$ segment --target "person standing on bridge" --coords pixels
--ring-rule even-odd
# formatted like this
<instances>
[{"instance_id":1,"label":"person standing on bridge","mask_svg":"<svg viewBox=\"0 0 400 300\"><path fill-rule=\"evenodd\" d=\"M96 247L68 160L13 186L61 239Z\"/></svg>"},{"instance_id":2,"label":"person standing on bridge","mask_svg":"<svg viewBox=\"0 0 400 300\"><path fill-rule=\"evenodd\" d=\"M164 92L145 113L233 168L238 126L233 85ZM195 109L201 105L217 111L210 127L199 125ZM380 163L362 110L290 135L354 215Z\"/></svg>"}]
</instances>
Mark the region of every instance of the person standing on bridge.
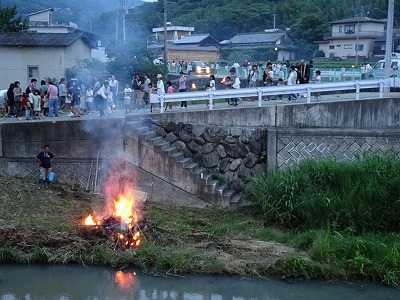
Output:
<instances>
[{"instance_id":1,"label":"person standing on bridge","mask_svg":"<svg viewBox=\"0 0 400 300\"><path fill-rule=\"evenodd\" d=\"M296 68L293 64L290 68L290 71L289 76L287 80L287 84L288 86L292 86L297 84L297 73ZM293 97L293 100L298 100L298 96L293 93L292 93L288 95L288 102L291 102Z\"/></svg>"},{"instance_id":2,"label":"person standing on bridge","mask_svg":"<svg viewBox=\"0 0 400 300\"><path fill-rule=\"evenodd\" d=\"M179 87L178 92L185 92L186 90L186 79L183 72L181 70L179 80ZM181 108L187 108L187 101L181 101Z\"/></svg>"},{"instance_id":3,"label":"person standing on bridge","mask_svg":"<svg viewBox=\"0 0 400 300\"><path fill-rule=\"evenodd\" d=\"M109 85L109 81L105 81L102 87L100 88L95 96L96 98L96 102L98 105L98 110L100 114L100 118L106 118L104 111L106 103L107 103L112 100L112 97Z\"/></svg>"}]
</instances>

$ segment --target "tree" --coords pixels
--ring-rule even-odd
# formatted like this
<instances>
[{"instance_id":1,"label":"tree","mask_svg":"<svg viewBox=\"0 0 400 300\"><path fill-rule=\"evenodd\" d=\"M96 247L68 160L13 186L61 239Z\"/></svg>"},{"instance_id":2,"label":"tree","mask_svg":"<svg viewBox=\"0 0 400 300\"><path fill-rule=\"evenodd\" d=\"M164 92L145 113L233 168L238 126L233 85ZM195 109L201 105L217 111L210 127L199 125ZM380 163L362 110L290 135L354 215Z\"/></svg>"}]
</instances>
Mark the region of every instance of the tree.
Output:
<instances>
[{"instance_id":1,"label":"tree","mask_svg":"<svg viewBox=\"0 0 400 300\"><path fill-rule=\"evenodd\" d=\"M17 10L15 5L12 7L1 7L1 0L0 3L0 32L18 32L22 30L28 29L28 25L26 21L20 17L16 17L17 14Z\"/></svg>"}]
</instances>

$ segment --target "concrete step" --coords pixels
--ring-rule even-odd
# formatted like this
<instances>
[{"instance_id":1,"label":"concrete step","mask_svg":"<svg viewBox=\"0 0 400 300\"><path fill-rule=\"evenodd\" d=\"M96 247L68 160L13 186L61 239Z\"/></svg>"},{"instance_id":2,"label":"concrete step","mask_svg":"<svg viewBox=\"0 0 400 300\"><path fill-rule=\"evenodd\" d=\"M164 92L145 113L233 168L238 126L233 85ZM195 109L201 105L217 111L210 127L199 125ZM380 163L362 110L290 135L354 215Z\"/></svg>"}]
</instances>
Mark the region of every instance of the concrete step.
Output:
<instances>
[{"instance_id":1,"label":"concrete step","mask_svg":"<svg viewBox=\"0 0 400 300\"><path fill-rule=\"evenodd\" d=\"M171 154L168 156L175 158L177 160L183 159L184 157L184 156L183 152L178 151L176 152Z\"/></svg>"},{"instance_id":2,"label":"concrete step","mask_svg":"<svg viewBox=\"0 0 400 300\"><path fill-rule=\"evenodd\" d=\"M192 162L184 166L185 169L189 169L192 173L195 173L196 169L197 171L198 165L199 164Z\"/></svg>"},{"instance_id":3,"label":"concrete step","mask_svg":"<svg viewBox=\"0 0 400 300\"><path fill-rule=\"evenodd\" d=\"M125 126L128 128L132 128L136 129L137 128L142 127L142 125L141 121L133 120L135 121L131 121L125 122Z\"/></svg>"},{"instance_id":4,"label":"concrete step","mask_svg":"<svg viewBox=\"0 0 400 300\"><path fill-rule=\"evenodd\" d=\"M156 132L151 130L152 131L149 131L145 133L144 133L146 140L149 140L151 138L157 137L156 134Z\"/></svg>"},{"instance_id":5,"label":"concrete step","mask_svg":"<svg viewBox=\"0 0 400 300\"><path fill-rule=\"evenodd\" d=\"M170 155L178 151L176 147L172 146L170 146L163 149L164 153L165 152L169 155Z\"/></svg>"},{"instance_id":6,"label":"concrete step","mask_svg":"<svg viewBox=\"0 0 400 300\"><path fill-rule=\"evenodd\" d=\"M242 197L239 195L235 194L230 200L229 203L229 207L235 209L241 206L240 204L241 204Z\"/></svg>"},{"instance_id":7,"label":"concrete step","mask_svg":"<svg viewBox=\"0 0 400 300\"><path fill-rule=\"evenodd\" d=\"M161 136L155 136L153 137L147 139L147 140L154 143L159 143L164 140L163 139Z\"/></svg>"},{"instance_id":8,"label":"concrete step","mask_svg":"<svg viewBox=\"0 0 400 300\"><path fill-rule=\"evenodd\" d=\"M185 157L177 161L180 163L181 163L184 168L186 165L191 163L192 161L192 159L190 158L185 158Z\"/></svg>"},{"instance_id":9,"label":"concrete step","mask_svg":"<svg viewBox=\"0 0 400 300\"><path fill-rule=\"evenodd\" d=\"M154 143L154 145L161 148L161 150L163 150L169 147L170 147L170 143L169 142L165 142L164 140L161 141L157 143Z\"/></svg>"},{"instance_id":10,"label":"concrete step","mask_svg":"<svg viewBox=\"0 0 400 300\"><path fill-rule=\"evenodd\" d=\"M149 128L146 126L141 125L140 127L136 127L136 129L140 134L144 134L149 131Z\"/></svg>"},{"instance_id":11,"label":"concrete step","mask_svg":"<svg viewBox=\"0 0 400 300\"><path fill-rule=\"evenodd\" d=\"M212 179L212 175L208 173L206 174L204 174L204 172L202 177L200 173L200 177L206 182L207 185L208 181L210 181Z\"/></svg>"},{"instance_id":12,"label":"concrete step","mask_svg":"<svg viewBox=\"0 0 400 300\"><path fill-rule=\"evenodd\" d=\"M220 190L222 191L222 195L223 197L227 197L229 200L235 195L234 191L228 189L230 188L225 184L224 184L219 187L218 188L219 192Z\"/></svg>"},{"instance_id":13,"label":"concrete step","mask_svg":"<svg viewBox=\"0 0 400 300\"><path fill-rule=\"evenodd\" d=\"M217 188L220 184L220 182L216 179L211 179L207 181L207 185L213 186L215 189L216 191L217 189Z\"/></svg>"},{"instance_id":14,"label":"concrete step","mask_svg":"<svg viewBox=\"0 0 400 300\"><path fill-rule=\"evenodd\" d=\"M208 170L206 168L202 167L201 168L200 165L194 173L199 175L200 176L202 172L204 177L204 174L208 174Z\"/></svg>"}]
</instances>

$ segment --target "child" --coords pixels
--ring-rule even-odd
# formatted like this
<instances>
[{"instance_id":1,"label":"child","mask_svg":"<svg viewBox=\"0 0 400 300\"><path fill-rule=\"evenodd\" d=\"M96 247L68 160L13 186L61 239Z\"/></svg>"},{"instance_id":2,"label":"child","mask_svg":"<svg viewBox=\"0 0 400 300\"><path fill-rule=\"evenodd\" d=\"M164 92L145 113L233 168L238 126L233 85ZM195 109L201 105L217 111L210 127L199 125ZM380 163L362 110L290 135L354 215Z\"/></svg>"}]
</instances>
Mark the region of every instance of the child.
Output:
<instances>
[{"instance_id":1,"label":"child","mask_svg":"<svg viewBox=\"0 0 400 300\"><path fill-rule=\"evenodd\" d=\"M223 84L225 85L226 89L230 89L231 87L231 78L228 76L224 78L224 80ZM227 105L230 105L231 103L230 98L226 98L227 102Z\"/></svg>"},{"instance_id":2,"label":"child","mask_svg":"<svg viewBox=\"0 0 400 300\"><path fill-rule=\"evenodd\" d=\"M150 92L149 97L149 109L148 109L151 113L153 109L153 103L151 103L150 98L152 97L151 95L157 94L156 90L153 89L153 85L151 82L148 84L149 94Z\"/></svg>"},{"instance_id":3,"label":"child","mask_svg":"<svg viewBox=\"0 0 400 300\"><path fill-rule=\"evenodd\" d=\"M132 90L129 86L129 84L127 84L125 85L124 94L124 100L125 114L129 113L131 110L131 104L132 94Z\"/></svg>"},{"instance_id":4,"label":"child","mask_svg":"<svg viewBox=\"0 0 400 300\"><path fill-rule=\"evenodd\" d=\"M66 95L65 104L66 104L66 108L69 113L70 118L71 117L74 116L74 115L71 109L71 97L73 96L69 95Z\"/></svg>"},{"instance_id":5,"label":"child","mask_svg":"<svg viewBox=\"0 0 400 300\"><path fill-rule=\"evenodd\" d=\"M167 93L173 93L174 91L174 89L173 89L171 81L168 81L166 82L167 86ZM172 102L170 102L166 104L165 112L166 110L167 112L169 108L169 111L172 111Z\"/></svg>"},{"instance_id":6,"label":"child","mask_svg":"<svg viewBox=\"0 0 400 300\"><path fill-rule=\"evenodd\" d=\"M321 83L321 72L320 70L316 70L316 74L315 83ZM321 95L318 91L316 94L315 92L315 100L317 101L321 99Z\"/></svg>"},{"instance_id":7,"label":"child","mask_svg":"<svg viewBox=\"0 0 400 300\"><path fill-rule=\"evenodd\" d=\"M32 96L31 96L33 108L33 115L34 113L33 119L40 119L40 115L41 107L40 108L41 100L40 92L38 89L34 89L33 92Z\"/></svg>"},{"instance_id":8,"label":"child","mask_svg":"<svg viewBox=\"0 0 400 300\"><path fill-rule=\"evenodd\" d=\"M93 99L94 97L93 90L92 86L89 86L86 91L85 95L86 95L87 113L88 114L92 114L93 112Z\"/></svg>"},{"instance_id":9,"label":"child","mask_svg":"<svg viewBox=\"0 0 400 300\"><path fill-rule=\"evenodd\" d=\"M277 84L277 86L281 86L286 84L285 83L283 79L281 78L279 78ZM278 95L278 101L282 101L282 95Z\"/></svg>"},{"instance_id":10,"label":"child","mask_svg":"<svg viewBox=\"0 0 400 300\"><path fill-rule=\"evenodd\" d=\"M31 119L30 114L31 116L31 106L30 102L26 93L23 93L23 95L21 101L21 105L22 109L24 112L26 120L30 120Z\"/></svg>"},{"instance_id":11,"label":"child","mask_svg":"<svg viewBox=\"0 0 400 300\"><path fill-rule=\"evenodd\" d=\"M206 86L206 91L211 91L211 86L212 85L208 84ZM207 99L205 103L205 107L208 108L209 106L209 100Z\"/></svg>"}]
</instances>

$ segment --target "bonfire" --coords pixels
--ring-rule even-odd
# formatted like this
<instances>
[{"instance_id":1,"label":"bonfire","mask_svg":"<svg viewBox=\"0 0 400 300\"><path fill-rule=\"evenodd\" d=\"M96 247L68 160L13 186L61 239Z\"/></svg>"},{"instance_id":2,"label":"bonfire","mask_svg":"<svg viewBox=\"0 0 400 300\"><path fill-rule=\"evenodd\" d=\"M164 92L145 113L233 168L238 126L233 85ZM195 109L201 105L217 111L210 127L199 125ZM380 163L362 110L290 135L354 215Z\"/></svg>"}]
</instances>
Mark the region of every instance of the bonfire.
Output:
<instances>
[{"instance_id":1,"label":"bonfire","mask_svg":"<svg viewBox=\"0 0 400 300\"><path fill-rule=\"evenodd\" d=\"M126 249L139 246L143 235L138 223L139 220L133 195L133 191L130 190L119 194L116 200L113 201L114 207L113 205L114 210L111 215L96 218L92 215L88 215L83 221L83 225L88 229L90 233L109 237L113 243L115 249Z\"/></svg>"}]
</instances>

